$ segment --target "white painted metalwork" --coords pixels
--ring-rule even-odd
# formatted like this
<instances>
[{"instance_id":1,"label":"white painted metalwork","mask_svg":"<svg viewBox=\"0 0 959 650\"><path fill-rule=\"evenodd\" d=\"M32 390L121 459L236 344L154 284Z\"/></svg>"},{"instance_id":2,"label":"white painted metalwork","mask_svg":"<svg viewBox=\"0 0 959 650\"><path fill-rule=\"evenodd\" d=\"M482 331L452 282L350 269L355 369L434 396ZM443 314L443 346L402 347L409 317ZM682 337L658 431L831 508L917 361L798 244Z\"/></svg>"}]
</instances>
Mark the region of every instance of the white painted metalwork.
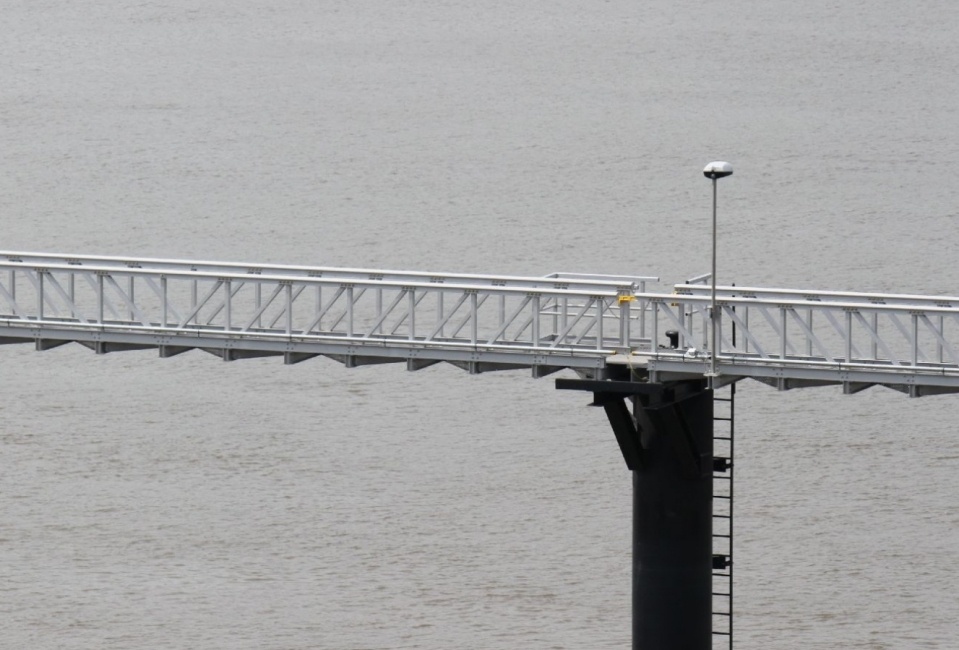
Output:
<instances>
[{"instance_id":1,"label":"white painted metalwork","mask_svg":"<svg viewBox=\"0 0 959 650\"><path fill-rule=\"evenodd\" d=\"M656 381L705 376L710 368L711 287L706 284L677 284L671 293L645 290L656 278L559 273L544 277L494 276L17 253L0 253L0 343L33 343L42 350L73 341L100 352L157 348L164 357L199 348L227 360L281 355L288 364L323 355L350 365L403 361L413 370L444 361L474 372L529 367L537 377L565 367L591 377L613 376L630 367L637 377ZM872 385L886 385L914 396L959 390L959 298L718 286L716 298L717 386L749 377L783 389L831 384L852 393ZM665 346L667 330L678 332L678 347Z\"/></svg>"},{"instance_id":2,"label":"white painted metalwork","mask_svg":"<svg viewBox=\"0 0 959 650\"><path fill-rule=\"evenodd\" d=\"M40 350L73 340L101 352L156 347L163 357L199 348L229 359L282 354L289 364L322 354L352 365L405 360L413 370L444 360L476 372L492 369L530 367L539 375L568 366L598 375L610 355L650 345L643 338L642 315L633 313L633 294L650 279L559 274L549 277L527 277L432 273L37 254L0 252L0 341L9 342L35 341Z\"/></svg>"},{"instance_id":3,"label":"white painted metalwork","mask_svg":"<svg viewBox=\"0 0 959 650\"><path fill-rule=\"evenodd\" d=\"M889 386L914 396L959 390L959 298L909 295L725 286L716 288L719 317L716 334L721 340L718 356L720 371L726 382L748 376L783 389L840 383L846 392L856 392L873 385ZM672 296L650 299L655 323L665 315L681 336L678 350L655 350L649 368L655 376L688 375L696 364L703 365L700 350L692 350L705 339L710 287L697 284L676 285Z\"/></svg>"}]
</instances>

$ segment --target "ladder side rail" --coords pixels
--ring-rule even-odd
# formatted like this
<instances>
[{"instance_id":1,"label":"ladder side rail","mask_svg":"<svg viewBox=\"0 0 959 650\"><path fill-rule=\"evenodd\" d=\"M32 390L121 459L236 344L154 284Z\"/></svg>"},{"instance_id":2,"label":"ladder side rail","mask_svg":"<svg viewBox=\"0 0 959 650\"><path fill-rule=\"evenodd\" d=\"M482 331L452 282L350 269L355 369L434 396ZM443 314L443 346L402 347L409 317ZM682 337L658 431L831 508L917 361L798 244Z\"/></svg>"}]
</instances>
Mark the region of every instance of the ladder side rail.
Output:
<instances>
[{"instance_id":1,"label":"ladder side rail","mask_svg":"<svg viewBox=\"0 0 959 650\"><path fill-rule=\"evenodd\" d=\"M735 496L735 404L736 384L731 384L729 402L729 451L730 455L729 484L729 562L728 570L729 574L728 590L729 594L729 613L728 622L729 642L728 649L732 650L734 634L734 587L735 581L734 577L735 565L734 529L735 521L734 512Z\"/></svg>"},{"instance_id":2,"label":"ladder side rail","mask_svg":"<svg viewBox=\"0 0 959 650\"><path fill-rule=\"evenodd\" d=\"M735 383L728 387L728 397L721 397L727 389L721 389L714 394L714 403L718 406L725 403L725 408L714 413L714 446L713 484L714 488L713 507L713 647L719 644L732 649L734 605L733 573L735 564L734 557L734 489L735 454L734 443L735 433L734 424L735 416L734 405ZM734 330L731 335L732 341L736 339Z\"/></svg>"}]
</instances>

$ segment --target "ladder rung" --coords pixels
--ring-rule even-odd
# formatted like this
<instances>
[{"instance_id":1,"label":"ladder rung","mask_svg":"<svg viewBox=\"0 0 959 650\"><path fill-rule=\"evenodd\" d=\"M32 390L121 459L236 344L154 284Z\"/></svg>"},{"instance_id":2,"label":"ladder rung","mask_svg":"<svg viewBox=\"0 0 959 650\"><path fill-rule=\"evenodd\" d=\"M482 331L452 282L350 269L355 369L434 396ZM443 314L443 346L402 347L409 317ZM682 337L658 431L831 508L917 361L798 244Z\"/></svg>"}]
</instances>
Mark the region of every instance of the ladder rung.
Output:
<instances>
[{"instance_id":1,"label":"ladder rung","mask_svg":"<svg viewBox=\"0 0 959 650\"><path fill-rule=\"evenodd\" d=\"M711 633L714 635L721 635L728 636L731 634L730 632L714 631Z\"/></svg>"},{"instance_id":2,"label":"ladder rung","mask_svg":"<svg viewBox=\"0 0 959 650\"><path fill-rule=\"evenodd\" d=\"M723 440L727 441L731 440L731 437L715 436L714 435L714 439L717 440Z\"/></svg>"},{"instance_id":3,"label":"ladder rung","mask_svg":"<svg viewBox=\"0 0 959 650\"><path fill-rule=\"evenodd\" d=\"M720 596L727 597L731 595L732 594L721 592L712 592L712 595L715 596Z\"/></svg>"},{"instance_id":4,"label":"ladder rung","mask_svg":"<svg viewBox=\"0 0 959 650\"><path fill-rule=\"evenodd\" d=\"M719 534L715 533L711 536L715 537L726 538L731 538L731 535L727 534Z\"/></svg>"},{"instance_id":5,"label":"ladder rung","mask_svg":"<svg viewBox=\"0 0 959 650\"><path fill-rule=\"evenodd\" d=\"M720 499L730 499L732 498L728 495L713 495L713 498Z\"/></svg>"},{"instance_id":6,"label":"ladder rung","mask_svg":"<svg viewBox=\"0 0 959 650\"><path fill-rule=\"evenodd\" d=\"M716 479L721 479L730 480L733 478L730 476L715 475L713 478Z\"/></svg>"},{"instance_id":7,"label":"ladder rung","mask_svg":"<svg viewBox=\"0 0 959 650\"><path fill-rule=\"evenodd\" d=\"M732 402L734 400L731 398L714 397L714 401Z\"/></svg>"},{"instance_id":8,"label":"ladder rung","mask_svg":"<svg viewBox=\"0 0 959 650\"><path fill-rule=\"evenodd\" d=\"M728 612L713 612L713 615L716 616L730 616L730 613Z\"/></svg>"},{"instance_id":9,"label":"ladder rung","mask_svg":"<svg viewBox=\"0 0 959 650\"><path fill-rule=\"evenodd\" d=\"M713 514L713 517L716 518L731 519L731 517L730 515L718 514Z\"/></svg>"},{"instance_id":10,"label":"ladder rung","mask_svg":"<svg viewBox=\"0 0 959 650\"><path fill-rule=\"evenodd\" d=\"M731 577L731 573L721 573L713 572L712 575L714 577Z\"/></svg>"},{"instance_id":11,"label":"ladder rung","mask_svg":"<svg viewBox=\"0 0 959 650\"><path fill-rule=\"evenodd\" d=\"M731 417L722 417L714 416L713 419L715 421L731 421L734 419Z\"/></svg>"}]
</instances>

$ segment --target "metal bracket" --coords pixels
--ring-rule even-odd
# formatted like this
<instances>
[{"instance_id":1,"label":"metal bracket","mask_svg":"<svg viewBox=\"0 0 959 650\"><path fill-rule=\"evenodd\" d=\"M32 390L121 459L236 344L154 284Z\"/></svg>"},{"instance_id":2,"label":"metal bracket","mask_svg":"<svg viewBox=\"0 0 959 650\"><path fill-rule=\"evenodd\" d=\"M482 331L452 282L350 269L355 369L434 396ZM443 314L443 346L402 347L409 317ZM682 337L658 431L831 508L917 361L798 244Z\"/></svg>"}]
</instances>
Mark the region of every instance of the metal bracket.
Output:
<instances>
[{"instance_id":1,"label":"metal bracket","mask_svg":"<svg viewBox=\"0 0 959 650\"><path fill-rule=\"evenodd\" d=\"M664 385L625 381L577 379L556 379L556 388L562 390L579 390L593 393L593 406L603 406L628 469L633 472L643 466L643 449L640 436L626 402L628 398L641 395L650 396L660 396L664 390Z\"/></svg>"}]
</instances>

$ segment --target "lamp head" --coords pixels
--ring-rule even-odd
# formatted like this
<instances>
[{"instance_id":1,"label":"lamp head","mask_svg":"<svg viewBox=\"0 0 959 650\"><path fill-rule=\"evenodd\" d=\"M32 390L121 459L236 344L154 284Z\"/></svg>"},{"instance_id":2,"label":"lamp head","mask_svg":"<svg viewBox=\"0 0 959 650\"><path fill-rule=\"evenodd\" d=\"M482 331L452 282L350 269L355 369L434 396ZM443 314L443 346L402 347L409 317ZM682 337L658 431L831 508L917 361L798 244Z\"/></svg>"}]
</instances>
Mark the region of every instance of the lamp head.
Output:
<instances>
[{"instance_id":1,"label":"lamp head","mask_svg":"<svg viewBox=\"0 0 959 650\"><path fill-rule=\"evenodd\" d=\"M705 177L715 180L721 178L732 175L733 173L733 169L730 163L722 161L714 161L707 164L703 171Z\"/></svg>"}]
</instances>

